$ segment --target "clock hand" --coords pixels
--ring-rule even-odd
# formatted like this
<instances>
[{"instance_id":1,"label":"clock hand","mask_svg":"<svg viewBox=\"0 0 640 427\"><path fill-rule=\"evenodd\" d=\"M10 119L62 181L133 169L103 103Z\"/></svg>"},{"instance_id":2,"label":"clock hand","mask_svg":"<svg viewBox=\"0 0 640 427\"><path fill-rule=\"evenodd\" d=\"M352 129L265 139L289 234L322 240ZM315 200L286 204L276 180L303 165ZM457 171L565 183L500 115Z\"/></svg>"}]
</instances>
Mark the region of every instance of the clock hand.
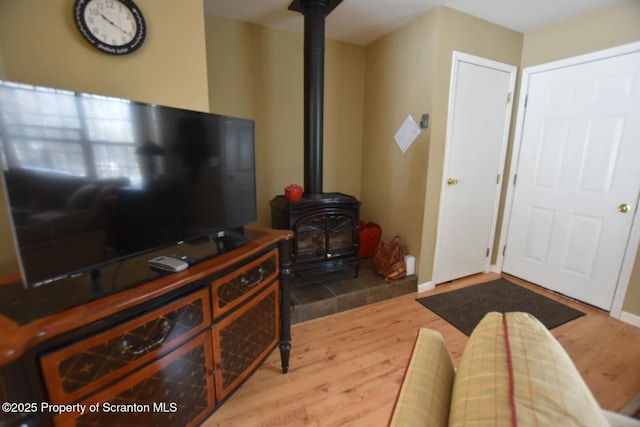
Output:
<instances>
[{"instance_id":1,"label":"clock hand","mask_svg":"<svg viewBox=\"0 0 640 427\"><path fill-rule=\"evenodd\" d=\"M131 36L131 33L121 28L102 14L100 14L101 17L110 24L121 31L129 36Z\"/></svg>"}]
</instances>

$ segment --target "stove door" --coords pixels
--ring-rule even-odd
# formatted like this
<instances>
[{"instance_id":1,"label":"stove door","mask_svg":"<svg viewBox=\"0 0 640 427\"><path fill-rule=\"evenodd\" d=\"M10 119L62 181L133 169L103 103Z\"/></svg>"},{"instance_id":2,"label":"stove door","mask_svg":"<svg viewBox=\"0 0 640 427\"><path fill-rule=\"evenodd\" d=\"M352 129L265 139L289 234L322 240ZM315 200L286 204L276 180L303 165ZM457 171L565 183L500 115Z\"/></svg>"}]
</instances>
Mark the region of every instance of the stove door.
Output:
<instances>
[{"instance_id":1,"label":"stove door","mask_svg":"<svg viewBox=\"0 0 640 427\"><path fill-rule=\"evenodd\" d=\"M352 215L346 215L339 214L335 215L327 215L328 244L327 245L328 249L327 254L328 259L346 255L351 255L357 250L354 230L357 230L355 222Z\"/></svg>"},{"instance_id":2,"label":"stove door","mask_svg":"<svg viewBox=\"0 0 640 427\"><path fill-rule=\"evenodd\" d=\"M353 213L332 212L313 215L300 219L296 224L294 231L296 236L294 255L297 262L314 261L337 258L354 254L357 249L357 225L354 218Z\"/></svg>"}]
</instances>

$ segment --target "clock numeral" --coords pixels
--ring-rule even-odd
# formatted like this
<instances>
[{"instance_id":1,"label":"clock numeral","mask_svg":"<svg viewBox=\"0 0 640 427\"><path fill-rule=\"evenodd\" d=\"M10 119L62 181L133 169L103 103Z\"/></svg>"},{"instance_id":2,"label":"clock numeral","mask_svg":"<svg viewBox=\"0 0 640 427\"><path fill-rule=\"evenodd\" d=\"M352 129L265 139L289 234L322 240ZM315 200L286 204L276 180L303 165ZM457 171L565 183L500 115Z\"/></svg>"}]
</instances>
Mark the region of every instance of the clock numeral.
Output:
<instances>
[{"instance_id":1,"label":"clock numeral","mask_svg":"<svg viewBox=\"0 0 640 427\"><path fill-rule=\"evenodd\" d=\"M91 31L94 34L98 35L100 32L99 28L95 26L94 26Z\"/></svg>"}]
</instances>

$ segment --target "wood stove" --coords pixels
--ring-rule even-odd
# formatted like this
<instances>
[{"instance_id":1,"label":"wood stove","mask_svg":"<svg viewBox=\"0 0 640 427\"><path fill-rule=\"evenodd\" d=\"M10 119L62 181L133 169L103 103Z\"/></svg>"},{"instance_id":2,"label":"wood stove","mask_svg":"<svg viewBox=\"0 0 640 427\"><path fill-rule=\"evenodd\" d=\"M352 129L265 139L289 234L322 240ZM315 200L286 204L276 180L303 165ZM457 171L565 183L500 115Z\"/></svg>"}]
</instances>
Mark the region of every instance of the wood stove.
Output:
<instances>
[{"instance_id":1,"label":"wood stove","mask_svg":"<svg viewBox=\"0 0 640 427\"><path fill-rule=\"evenodd\" d=\"M325 18L343 0L294 0L288 9L304 14L304 194L301 200L291 203L283 196L277 196L270 201L272 216L272 227L278 229L291 229L294 233L294 249L292 255L292 269L295 273L331 271L353 265L357 276L359 236L358 228L360 203L355 197L339 193L324 193L322 188L323 176L323 119Z\"/></svg>"},{"instance_id":2,"label":"wood stove","mask_svg":"<svg viewBox=\"0 0 640 427\"><path fill-rule=\"evenodd\" d=\"M288 202L284 196L277 196L271 201L272 217L272 227L278 229L291 229L294 233L294 240L292 258L292 268L295 273L302 274L308 272L326 272L347 267L351 265L355 267L356 277L358 272L359 233L358 228L360 202L353 197L339 193L325 193L317 197L305 197L297 202Z\"/></svg>"}]
</instances>

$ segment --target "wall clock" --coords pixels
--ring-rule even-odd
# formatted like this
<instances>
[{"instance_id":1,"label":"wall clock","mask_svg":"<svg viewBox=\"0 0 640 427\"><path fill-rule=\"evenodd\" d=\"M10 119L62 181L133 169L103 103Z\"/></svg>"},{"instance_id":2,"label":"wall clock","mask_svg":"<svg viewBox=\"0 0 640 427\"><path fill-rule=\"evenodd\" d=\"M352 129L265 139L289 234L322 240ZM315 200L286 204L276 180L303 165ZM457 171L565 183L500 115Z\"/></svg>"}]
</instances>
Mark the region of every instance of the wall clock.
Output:
<instances>
[{"instance_id":1,"label":"wall clock","mask_svg":"<svg viewBox=\"0 0 640 427\"><path fill-rule=\"evenodd\" d=\"M91 45L104 52L115 55L122 55L129 54L137 50L143 44L146 34L146 27L144 18L142 13L132 0L75 0L74 9L74 20L81 34Z\"/></svg>"}]
</instances>

